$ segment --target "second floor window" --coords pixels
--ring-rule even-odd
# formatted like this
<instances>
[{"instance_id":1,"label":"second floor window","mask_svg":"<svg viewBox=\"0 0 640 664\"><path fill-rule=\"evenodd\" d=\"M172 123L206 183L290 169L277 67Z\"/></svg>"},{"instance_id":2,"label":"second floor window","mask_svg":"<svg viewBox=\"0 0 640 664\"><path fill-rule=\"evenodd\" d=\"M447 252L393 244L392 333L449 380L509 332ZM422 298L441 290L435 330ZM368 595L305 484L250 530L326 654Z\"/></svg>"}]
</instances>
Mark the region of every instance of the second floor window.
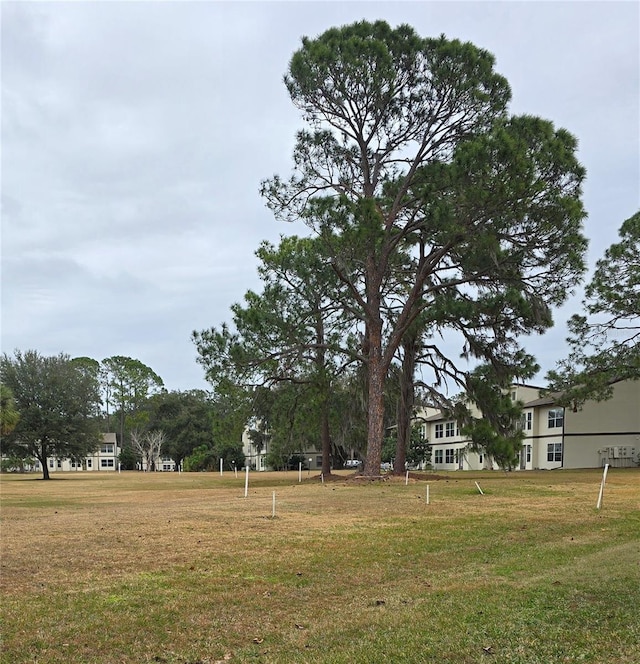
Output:
<instances>
[{"instance_id":1,"label":"second floor window","mask_svg":"<svg viewBox=\"0 0 640 664\"><path fill-rule=\"evenodd\" d=\"M435 424L435 438L443 438L444 434L444 425L441 423L437 423L439 424Z\"/></svg>"},{"instance_id":2,"label":"second floor window","mask_svg":"<svg viewBox=\"0 0 640 664\"><path fill-rule=\"evenodd\" d=\"M455 423L453 422L447 422L445 428L446 433L446 437L453 437L455 434Z\"/></svg>"},{"instance_id":3,"label":"second floor window","mask_svg":"<svg viewBox=\"0 0 640 664\"><path fill-rule=\"evenodd\" d=\"M114 450L114 448L112 444L103 444L100 449L100 452L104 454L113 454Z\"/></svg>"},{"instance_id":4,"label":"second floor window","mask_svg":"<svg viewBox=\"0 0 640 664\"><path fill-rule=\"evenodd\" d=\"M548 412L548 428L561 428L563 425L563 408L558 408L556 409L550 409Z\"/></svg>"},{"instance_id":5,"label":"second floor window","mask_svg":"<svg viewBox=\"0 0 640 664\"><path fill-rule=\"evenodd\" d=\"M521 419L521 426L522 430L528 431L532 430L532 412L527 412L522 414Z\"/></svg>"}]
</instances>

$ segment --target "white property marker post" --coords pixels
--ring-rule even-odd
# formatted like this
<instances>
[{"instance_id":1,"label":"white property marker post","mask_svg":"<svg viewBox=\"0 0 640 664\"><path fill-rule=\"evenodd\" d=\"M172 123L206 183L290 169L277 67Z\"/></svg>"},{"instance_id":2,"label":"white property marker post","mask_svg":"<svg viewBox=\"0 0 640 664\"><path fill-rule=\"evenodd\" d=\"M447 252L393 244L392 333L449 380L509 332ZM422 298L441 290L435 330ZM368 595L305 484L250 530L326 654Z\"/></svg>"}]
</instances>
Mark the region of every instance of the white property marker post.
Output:
<instances>
[{"instance_id":1,"label":"white property marker post","mask_svg":"<svg viewBox=\"0 0 640 664\"><path fill-rule=\"evenodd\" d=\"M429 485L428 483L426 486L426 503L427 505L430 504Z\"/></svg>"},{"instance_id":2,"label":"white property marker post","mask_svg":"<svg viewBox=\"0 0 640 664\"><path fill-rule=\"evenodd\" d=\"M302 462L299 462L299 474L298 472L299 478L299 483L301 483L302 475Z\"/></svg>"},{"instance_id":3,"label":"white property marker post","mask_svg":"<svg viewBox=\"0 0 640 664\"><path fill-rule=\"evenodd\" d=\"M603 495L609 464L605 464L598 499L596 508L600 510L602 503Z\"/></svg>"},{"instance_id":4,"label":"white property marker post","mask_svg":"<svg viewBox=\"0 0 640 664\"><path fill-rule=\"evenodd\" d=\"M247 464L246 468L245 479L245 487L244 496L246 499L248 495L248 491L249 471L249 467Z\"/></svg>"},{"instance_id":5,"label":"white property marker post","mask_svg":"<svg viewBox=\"0 0 640 664\"><path fill-rule=\"evenodd\" d=\"M406 473L405 482L405 486L408 485L409 472L407 469Z\"/></svg>"},{"instance_id":6,"label":"white property marker post","mask_svg":"<svg viewBox=\"0 0 640 664\"><path fill-rule=\"evenodd\" d=\"M476 480L475 484L478 490L481 495L485 495L484 494L477 481Z\"/></svg>"},{"instance_id":7,"label":"white property marker post","mask_svg":"<svg viewBox=\"0 0 640 664\"><path fill-rule=\"evenodd\" d=\"M221 457L220 462L220 475L223 476L223 460Z\"/></svg>"}]
</instances>

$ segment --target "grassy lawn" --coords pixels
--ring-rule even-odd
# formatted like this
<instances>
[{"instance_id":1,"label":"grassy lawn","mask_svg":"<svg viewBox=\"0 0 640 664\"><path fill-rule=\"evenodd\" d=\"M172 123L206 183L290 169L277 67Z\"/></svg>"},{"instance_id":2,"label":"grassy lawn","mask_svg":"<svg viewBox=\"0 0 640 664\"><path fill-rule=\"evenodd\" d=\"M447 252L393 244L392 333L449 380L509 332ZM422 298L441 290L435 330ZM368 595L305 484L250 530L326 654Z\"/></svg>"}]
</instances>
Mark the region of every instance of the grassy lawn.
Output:
<instances>
[{"instance_id":1,"label":"grassy lawn","mask_svg":"<svg viewBox=\"0 0 640 664\"><path fill-rule=\"evenodd\" d=\"M314 475L291 473L251 473L248 498L244 498L244 475L103 473L56 474L49 483L32 476L5 475L0 478L2 663L119 664L129 663L210 664L217 662L348 663L433 662L453 664L587 662L605 664L640 663L640 469L610 469L602 509L596 510L601 471L443 474L428 481L430 504L425 503L427 481L404 478L375 483L348 480L351 474L323 484ZM276 517L272 518L273 491L276 495Z\"/></svg>"}]
</instances>

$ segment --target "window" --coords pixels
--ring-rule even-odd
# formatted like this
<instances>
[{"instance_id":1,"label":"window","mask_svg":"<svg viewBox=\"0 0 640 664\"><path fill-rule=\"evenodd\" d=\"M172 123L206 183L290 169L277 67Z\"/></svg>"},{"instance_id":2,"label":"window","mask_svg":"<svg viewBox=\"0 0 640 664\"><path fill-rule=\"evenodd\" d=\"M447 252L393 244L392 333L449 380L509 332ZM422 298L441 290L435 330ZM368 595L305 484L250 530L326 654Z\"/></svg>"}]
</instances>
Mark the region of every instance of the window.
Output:
<instances>
[{"instance_id":1,"label":"window","mask_svg":"<svg viewBox=\"0 0 640 664\"><path fill-rule=\"evenodd\" d=\"M447 422L446 425L445 433L446 437L452 437L454 436L455 426L454 422Z\"/></svg>"},{"instance_id":2,"label":"window","mask_svg":"<svg viewBox=\"0 0 640 664\"><path fill-rule=\"evenodd\" d=\"M420 434L421 440L426 440L427 436L427 426L426 424L422 424L420 428Z\"/></svg>"},{"instance_id":3,"label":"window","mask_svg":"<svg viewBox=\"0 0 640 664\"><path fill-rule=\"evenodd\" d=\"M479 464L482 465L483 463L483 454L479 454Z\"/></svg>"},{"instance_id":4,"label":"window","mask_svg":"<svg viewBox=\"0 0 640 664\"><path fill-rule=\"evenodd\" d=\"M114 459L101 459L101 468L114 468Z\"/></svg>"},{"instance_id":5,"label":"window","mask_svg":"<svg viewBox=\"0 0 640 664\"><path fill-rule=\"evenodd\" d=\"M455 451L452 447L452 449L446 449L445 452L445 463L454 463L455 461Z\"/></svg>"},{"instance_id":6,"label":"window","mask_svg":"<svg viewBox=\"0 0 640 664\"><path fill-rule=\"evenodd\" d=\"M548 412L548 428L558 428L563 426L563 408L558 408L556 409L550 409Z\"/></svg>"},{"instance_id":7,"label":"window","mask_svg":"<svg viewBox=\"0 0 640 664\"><path fill-rule=\"evenodd\" d=\"M441 423L439 423L435 425L435 438L443 438L444 434L444 425Z\"/></svg>"},{"instance_id":8,"label":"window","mask_svg":"<svg viewBox=\"0 0 640 664\"><path fill-rule=\"evenodd\" d=\"M527 412L522 414L521 419L521 426L522 430L526 430L528 431L532 430L532 418L533 412Z\"/></svg>"},{"instance_id":9,"label":"window","mask_svg":"<svg viewBox=\"0 0 640 664\"><path fill-rule=\"evenodd\" d=\"M100 449L101 454L113 454L114 450L114 446L111 444L103 444Z\"/></svg>"},{"instance_id":10,"label":"window","mask_svg":"<svg viewBox=\"0 0 640 664\"><path fill-rule=\"evenodd\" d=\"M167 471L171 471L172 469L170 464L166 463L164 463L162 469L162 470L166 472Z\"/></svg>"},{"instance_id":11,"label":"window","mask_svg":"<svg viewBox=\"0 0 640 664\"><path fill-rule=\"evenodd\" d=\"M320 467L322 467L322 456L320 455L316 457L316 465Z\"/></svg>"},{"instance_id":12,"label":"window","mask_svg":"<svg viewBox=\"0 0 640 664\"><path fill-rule=\"evenodd\" d=\"M52 470L54 467L54 461L55 460L51 459L49 461L49 466Z\"/></svg>"},{"instance_id":13,"label":"window","mask_svg":"<svg viewBox=\"0 0 640 664\"><path fill-rule=\"evenodd\" d=\"M531 445L527 445L526 448L526 462L529 463L531 462L532 458L532 447Z\"/></svg>"},{"instance_id":14,"label":"window","mask_svg":"<svg viewBox=\"0 0 640 664\"><path fill-rule=\"evenodd\" d=\"M438 464L442 464L443 462L443 451L442 449L439 449L435 450L435 463Z\"/></svg>"},{"instance_id":15,"label":"window","mask_svg":"<svg viewBox=\"0 0 640 664\"><path fill-rule=\"evenodd\" d=\"M92 459L87 459L86 464L87 464L87 468L92 468Z\"/></svg>"},{"instance_id":16,"label":"window","mask_svg":"<svg viewBox=\"0 0 640 664\"><path fill-rule=\"evenodd\" d=\"M60 469L61 469L62 465L62 463L61 459L58 459L57 462L57 468Z\"/></svg>"},{"instance_id":17,"label":"window","mask_svg":"<svg viewBox=\"0 0 640 664\"><path fill-rule=\"evenodd\" d=\"M547 446L547 462L562 462L562 443L549 443Z\"/></svg>"}]
</instances>

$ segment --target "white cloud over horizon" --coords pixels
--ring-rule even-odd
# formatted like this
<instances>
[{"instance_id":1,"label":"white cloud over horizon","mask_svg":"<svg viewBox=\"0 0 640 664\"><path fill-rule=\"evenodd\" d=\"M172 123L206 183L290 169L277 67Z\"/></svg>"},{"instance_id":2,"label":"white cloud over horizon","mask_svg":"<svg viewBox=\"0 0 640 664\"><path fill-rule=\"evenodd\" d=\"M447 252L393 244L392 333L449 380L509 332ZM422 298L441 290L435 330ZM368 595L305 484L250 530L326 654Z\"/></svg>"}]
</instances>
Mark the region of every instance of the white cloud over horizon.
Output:
<instances>
[{"instance_id":1,"label":"white cloud over horizon","mask_svg":"<svg viewBox=\"0 0 640 664\"><path fill-rule=\"evenodd\" d=\"M302 35L315 36L331 26L364 19L411 24L420 35L466 39L496 55L496 69L509 80L513 93L511 112L541 115L578 137L580 159L588 171L583 196L589 216L585 223L591 266L617 237L618 227L640 207L640 5L629 2L139 2L5 2L0 5L2 41L2 351L35 349L46 355L62 352L101 359L113 355L132 355L154 369L172 390L206 386L190 337L191 332L230 320L229 306L259 286L254 253L262 240L277 242L280 234L307 234L306 227L275 222L259 195L260 181L276 173L289 174L295 131L303 126L281 80ZM531 338L529 346L546 372L564 355L565 319L580 306L579 292L555 315L556 327L542 338Z\"/></svg>"}]
</instances>

